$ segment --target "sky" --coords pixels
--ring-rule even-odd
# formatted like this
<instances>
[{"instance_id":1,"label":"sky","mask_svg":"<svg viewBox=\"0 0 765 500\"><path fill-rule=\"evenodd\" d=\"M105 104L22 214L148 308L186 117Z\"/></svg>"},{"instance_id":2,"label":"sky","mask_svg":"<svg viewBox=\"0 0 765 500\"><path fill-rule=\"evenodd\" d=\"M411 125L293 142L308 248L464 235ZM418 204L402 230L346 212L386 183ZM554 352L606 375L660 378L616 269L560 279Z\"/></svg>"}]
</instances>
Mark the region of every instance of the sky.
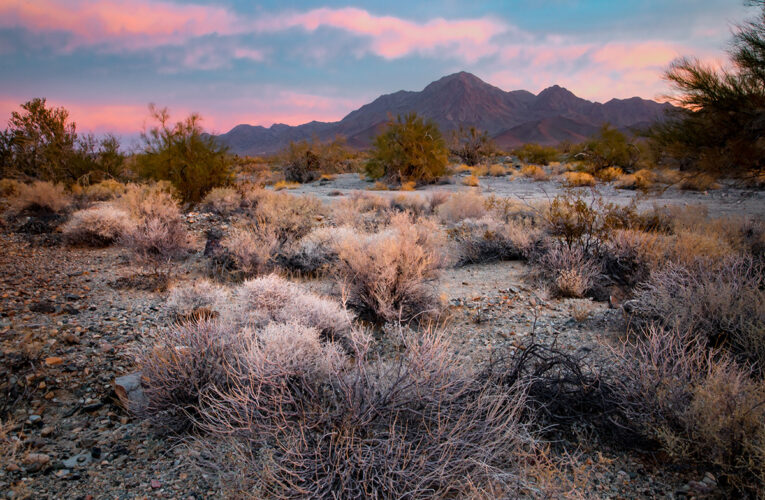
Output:
<instances>
[{"instance_id":1,"label":"sky","mask_svg":"<svg viewBox=\"0 0 765 500\"><path fill-rule=\"evenodd\" d=\"M597 101L637 96L662 100L670 89L660 76L669 63L680 55L695 56L712 64L723 64L733 25L756 13L741 0L553 0L342 1L139 0L0 0L0 122L6 122L18 105L35 97L45 97L51 105L67 107L79 130L101 133L136 134L148 123L148 103L169 108L173 118L180 119L192 111L201 114L206 130L220 134L241 123L268 126L277 123L295 125L313 120L335 121L380 95L401 90L420 90L441 76L464 70L504 90L525 89L536 93L553 84L564 86L579 96Z\"/></svg>"}]
</instances>

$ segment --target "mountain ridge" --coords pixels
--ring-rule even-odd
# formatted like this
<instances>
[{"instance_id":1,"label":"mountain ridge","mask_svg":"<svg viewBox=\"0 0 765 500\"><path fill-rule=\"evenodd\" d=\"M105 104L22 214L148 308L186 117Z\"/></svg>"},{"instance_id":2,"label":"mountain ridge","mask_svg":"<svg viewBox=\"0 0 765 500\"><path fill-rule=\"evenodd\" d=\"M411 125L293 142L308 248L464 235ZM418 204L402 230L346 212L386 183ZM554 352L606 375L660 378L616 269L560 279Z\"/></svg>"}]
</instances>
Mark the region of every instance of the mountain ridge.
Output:
<instances>
[{"instance_id":1,"label":"mountain ridge","mask_svg":"<svg viewBox=\"0 0 765 500\"><path fill-rule=\"evenodd\" d=\"M672 105L635 97L624 99L612 99L604 103L593 102L579 97L564 87L553 85L543 90L537 95L525 90L506 91L485 82L473 74L462 71L435 80L420 91L401 90L381 96L351 112L337 122L323 122L313 121L297 126L275 124L270 127L242 124L236 126L226 133L216 136L217 140L230 148L233 153L254 155L271 153L281 150L292 141L315 138L326 141L337 136L344 136L349 146L357 148L368 147L376 134L392 116L413 111L436 122L444 133L461 126L473 126L487 131L500 147L512 147L528 142L555 144L565 140L574 141L588 136L604 123L608 122L622 130L659 120Z\"/></svg>"}]
</instances>

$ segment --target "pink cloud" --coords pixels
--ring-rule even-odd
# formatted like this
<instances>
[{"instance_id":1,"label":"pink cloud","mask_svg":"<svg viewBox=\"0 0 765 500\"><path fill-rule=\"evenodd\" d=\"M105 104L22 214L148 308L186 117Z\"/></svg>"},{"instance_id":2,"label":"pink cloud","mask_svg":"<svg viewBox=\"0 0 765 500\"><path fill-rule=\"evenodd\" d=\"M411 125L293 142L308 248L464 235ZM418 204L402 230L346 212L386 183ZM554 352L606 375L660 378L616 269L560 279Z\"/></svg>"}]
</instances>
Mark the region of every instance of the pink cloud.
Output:
<instances>
[{"instance_id":1,"label":"pink cloud","mask_svg":"<svg viewBox=\"0 0 765 500\"><path fill-rule=\"evenodd\" d=\"M484 56L494 53L500 48L491 41L494 36L507 31L508 27L503 23L489 18L460 20L433 19L423 23L418 23L391 16L375 16L364 10L356 8L333 9L321 8L304 13L288 15L276 20L273 26L278 28L301 27L312 32L321 27L331 27L371 38L370 51L387 59L394 59L414 53L424 53L431 54L437 49L452 49L453 53L468 61L474 61Z\"/></svg>"},{"instance_id":2,"label":"pink cloud","mask_svg":"<svg viewBox=\"0 0 765 500\"><path fill-rule=\"evenodd\" d=\"M110 43L126 48L152 47L159 44L178 43L192 37L215 33L230 34L244 31L242 25L232 13L220 7L185 5L149 0L108 0L104 1L76 0L65 2L58 0L0 0L0 27L22 26L34 32L64 31L74 35L73 46Z\"/></svg>"}]
</instances>

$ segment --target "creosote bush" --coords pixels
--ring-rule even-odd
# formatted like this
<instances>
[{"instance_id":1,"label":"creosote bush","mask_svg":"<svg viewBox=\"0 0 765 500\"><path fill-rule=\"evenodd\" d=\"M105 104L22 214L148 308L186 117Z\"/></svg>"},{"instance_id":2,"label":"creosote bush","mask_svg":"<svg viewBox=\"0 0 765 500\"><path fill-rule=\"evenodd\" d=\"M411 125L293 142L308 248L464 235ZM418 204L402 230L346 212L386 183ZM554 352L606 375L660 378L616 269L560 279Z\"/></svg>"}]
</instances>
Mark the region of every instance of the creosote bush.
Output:
<instances>
[{"instance_id":1,"label":"creosote bush","mask_svg":"<svg viewBox=\"0 0 765 500\"><path fill-rule=\"evenodd\" d=\"M373 179L385 178L389 183L401 184L410 181L421 183L432 183L445 174L448 161L448 151L444 140L435 122L425 120L414 113L410 113L405 116L399 116L397 120L389 122L386 130L375 139L372 155L366 167L367 175Z\"/></svg>"},{"instance_id":2,"label":"creosote bush","mask_svg":"<svg viewBox=\"0 0 765 500\"><path fill-rule=\"evenodd\" d=\"M556 148L537 144L530 143L512 151L523 162L538 165L547 165L559 158L560 154Z\"/></svg>"}]
</instances>

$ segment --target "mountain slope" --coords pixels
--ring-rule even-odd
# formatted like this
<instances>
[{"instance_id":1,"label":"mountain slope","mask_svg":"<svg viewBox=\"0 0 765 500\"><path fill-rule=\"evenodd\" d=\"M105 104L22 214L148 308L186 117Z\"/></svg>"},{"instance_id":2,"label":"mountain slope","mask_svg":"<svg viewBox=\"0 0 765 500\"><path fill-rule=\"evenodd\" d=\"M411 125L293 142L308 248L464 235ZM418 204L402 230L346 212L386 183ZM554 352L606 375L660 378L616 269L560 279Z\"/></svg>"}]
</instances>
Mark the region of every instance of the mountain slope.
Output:
<instances>
[{"instance_id":1,"label":"mountain slope","mask_svg":"<svg viewBox=\"0 0 765 500\"><path fill-rule=\"evenodd\" d=\"M290 142L314 137L325 141L339 135L344 136L351 147L366 148L390 117L413 111L436 122L444 133L460 126L474 126L488 132L501 147L511 147L527 142L555 144L563 140L579 141L589 136L606 121L622 129L652 122L661 118L670 105L636 97L622 100L613 99L603 104L589 101L578 97L566 89L555 85L544 90L537 95L522 89L508 92L486 83L470 73L460 72L442 78L429 84L421 91L400 91L382 96L350 113L337 123L312 122L297 126L275 124L269 128L239 124L227 133L216 137L236 154L259 154L275 152L285 147Z\"/></svg>"}]
</instances>

